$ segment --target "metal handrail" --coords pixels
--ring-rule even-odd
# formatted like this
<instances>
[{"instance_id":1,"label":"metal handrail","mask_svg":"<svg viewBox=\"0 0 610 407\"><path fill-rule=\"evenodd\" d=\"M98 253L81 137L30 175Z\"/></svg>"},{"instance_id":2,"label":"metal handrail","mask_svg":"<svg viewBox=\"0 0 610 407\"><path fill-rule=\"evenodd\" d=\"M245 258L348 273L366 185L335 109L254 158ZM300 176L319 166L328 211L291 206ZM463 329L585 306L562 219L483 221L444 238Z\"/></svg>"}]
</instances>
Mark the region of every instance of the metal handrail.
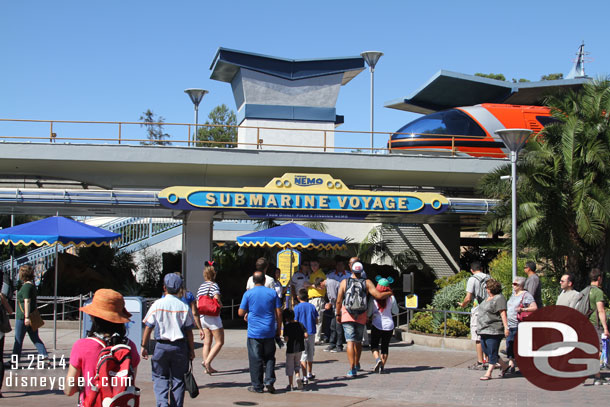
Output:
<instances>
[{"instance_id":1,"label":"metal handrail","mask_svg":"<svg viewBox=\"0 0 610 407\"><path fill-rule=\"evenodd\" d=\"M443 310L420 308L408 308L399 305L399 309L406 310L397 314L397 322L400 315L406 315L407 317L406 332L409 333L409 328L410 322L412 318L411 315L414 312L420 312L443 313L443 338L446 338L447 322L447 314L451 314L466 315L470 316L472 312L466 311Z\"/></svg>"},{"instance_id":2,"label":"metal handrail","mask_svg":"<svg viewBox=\"0 0 610 407\"><path fill-rule=\"evenodd\" d=\"M487 138L484 136L394 132L345 130L335 129L330 130L318 129L233 125L205 124L198 124L198 127L207 128L244 129L254 129L257 133L257 143L224 142L209 140L195 140L191 134L191 127L196 126L192 123L154 122L110 121L47 120L33 119L12 119L0 118L0 122L29 123L41 123L50 125L48 136L10 136L0 135L0 140L48 141L50 143L79 141L96 142L114 142L118 144L142 143L156 145L147 138L123 138L124 126L141 126L152 125L180 127L186 127L187 139L181 138L162 141L188 146L215 145L252 146L258 149L265 147L277 147L301 149L318 149L325 153L328 149L341 150L348 150L354 152L371 152L380 151L386 153L393 152L391 135L407 135L428 136L438 138L447 138L452 140L451 149L451 155L455 156L458 150L455 146L455 140L477 140ZM54 130L54 124L77 124L106 125L117 126L117 132L115 137L102 138L84 137L67 137L58 135ZM327 132L343 134L362 135L376 134L385 136L389 139L388 148L343 146L327 145ZM300 145L264 143L264 134L266 130L293 132L318 132L323 134L323 145ZM486 153L481 156L503 158L507 156L503 153ZM425 153L431 155L439 155L426 149ZM416 154L421 154L422 150L412 150Z\"/></svg>"}]
</instances>

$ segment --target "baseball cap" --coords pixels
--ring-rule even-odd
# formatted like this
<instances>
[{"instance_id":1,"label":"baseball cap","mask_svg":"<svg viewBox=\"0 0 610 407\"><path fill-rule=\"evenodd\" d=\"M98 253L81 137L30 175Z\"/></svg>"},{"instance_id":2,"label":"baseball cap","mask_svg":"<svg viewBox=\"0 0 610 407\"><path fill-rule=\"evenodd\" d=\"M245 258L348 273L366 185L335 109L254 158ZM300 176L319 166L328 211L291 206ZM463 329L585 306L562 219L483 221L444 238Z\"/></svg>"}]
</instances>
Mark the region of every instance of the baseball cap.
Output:
<instances>
[{"instance_id":1,"label":"baseball cap","mask_svg":"<svg viewBox=\"0 0 610 407\"><path fill-rule=\"evenodd\" d=\"M351 269L353 273L360 274L364 271L364 268L361 262L356 262L352 264L352 268Z\"/></svg>"},{"instance_id":2,"label":"baseball cap","mask_svg":"<svg viewBox=\"0 0 610 407\"><path fill-rule=\"evenodd\" d=\"M164 284L166 288L168 293L173 294L178 292L182 286L182 278L176 274L174 273L168 273L164 278Z\"/></svg>"}]
</instances>

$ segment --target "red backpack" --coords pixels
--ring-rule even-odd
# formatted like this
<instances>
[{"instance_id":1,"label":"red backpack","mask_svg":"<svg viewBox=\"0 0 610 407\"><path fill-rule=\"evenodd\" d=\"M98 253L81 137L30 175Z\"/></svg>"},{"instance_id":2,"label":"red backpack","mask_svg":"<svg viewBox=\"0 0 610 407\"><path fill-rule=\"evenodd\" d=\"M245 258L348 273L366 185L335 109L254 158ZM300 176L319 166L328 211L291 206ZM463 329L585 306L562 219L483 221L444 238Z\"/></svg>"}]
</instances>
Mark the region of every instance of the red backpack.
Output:
<instances>
[{"instance_id":1,"label":"red backpack","mask_svg":"<svg viewBox=\"0 0 610 407\"><path fill-rule=\"evenodd\" d=\"M100 344L102 348L99 353L95 376L92 380L92 385L84 400L83 407L139 407L140 391L135 386L134 371L131 358L131 348L128 344L108 345L103 341L98 338L88 338L94 340Z\"/></svg>"}]
</instances>

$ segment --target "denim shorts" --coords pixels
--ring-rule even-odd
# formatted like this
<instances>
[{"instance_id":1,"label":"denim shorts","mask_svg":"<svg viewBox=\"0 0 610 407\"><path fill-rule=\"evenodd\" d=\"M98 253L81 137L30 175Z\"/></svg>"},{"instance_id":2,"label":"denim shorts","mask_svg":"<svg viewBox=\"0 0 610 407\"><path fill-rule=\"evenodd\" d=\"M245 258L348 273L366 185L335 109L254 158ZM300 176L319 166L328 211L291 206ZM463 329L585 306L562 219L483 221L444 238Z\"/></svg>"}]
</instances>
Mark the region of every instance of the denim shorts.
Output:
<instances>
[{"instance_id":1,"label":"denim shorts","mask_svg":"<svg viewBox=\"0 0 610 407\"><path fill-rule=\"evenodd\" d=\"M365 325L354 322L345 322L342 323L345 335L346 342L362 342L364 333Z\"/></svg>"}]
</instances>

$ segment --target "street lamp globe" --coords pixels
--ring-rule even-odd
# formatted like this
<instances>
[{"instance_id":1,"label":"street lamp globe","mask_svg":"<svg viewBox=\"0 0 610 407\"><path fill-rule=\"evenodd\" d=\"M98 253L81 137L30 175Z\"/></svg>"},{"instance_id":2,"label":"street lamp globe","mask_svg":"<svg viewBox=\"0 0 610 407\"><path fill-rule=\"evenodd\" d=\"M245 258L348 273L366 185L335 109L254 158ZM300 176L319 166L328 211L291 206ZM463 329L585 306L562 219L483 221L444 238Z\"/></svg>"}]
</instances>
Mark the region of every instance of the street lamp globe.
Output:
<instances>
[{"instance_id":1,"label":"street lamp globe","mask_svg":"<svg viewBox=\"0 0 610 407\"><path fill-rule=\"evenodd\" d=\"M195 107L196 109L205 95L205 94L209 93L209 91L202 89L193 88L189 88L183 92L187 93Z\"/></svg>"}]
</instances>

